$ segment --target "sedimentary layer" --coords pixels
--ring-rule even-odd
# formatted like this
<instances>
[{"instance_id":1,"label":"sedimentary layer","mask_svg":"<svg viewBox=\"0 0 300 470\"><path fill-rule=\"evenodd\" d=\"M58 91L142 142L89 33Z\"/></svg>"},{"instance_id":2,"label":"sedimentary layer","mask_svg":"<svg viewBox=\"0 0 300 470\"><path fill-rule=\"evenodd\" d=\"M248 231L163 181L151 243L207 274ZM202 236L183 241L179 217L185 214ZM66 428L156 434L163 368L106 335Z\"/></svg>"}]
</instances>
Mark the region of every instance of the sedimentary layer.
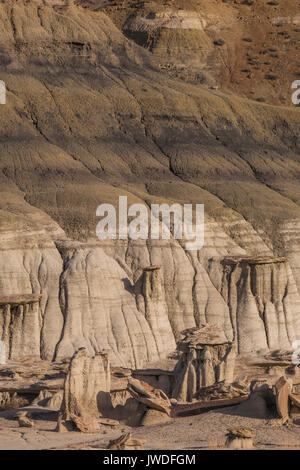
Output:
<instances>
[{"instance_id":1,"label":"sedimentary layer","mask_svg":"<svg viewBox=\"0 0 300 470\"><path fill-rule=\"evenodd\" d=\"M0 269L0 297L40 295L34 327L28 334L35 347L27 354L47 359L71 357L78 348L85 346L90 353L111 348L113 364L137 367L166 357L173 352L183 330L206 323L222 326L228 340L236 339L240 353L291 346L300 334L297 317L299 302L299 241L297 235L300 212L297 188L299 173L299 110L292 107L278 107L252 101L201 85L171 78L162 72L154 56L124 36L105 13L57 3L9 1L0 4L0 34L1 78L7 85L7 105L0 105ZM102 203L118 204L119 195L128 196L128 203L203 203L205 207L205 243L202 250L190 253L179 240L129 240L101 243L96 239L96 207ZM1 310L2 339L6 312L25 313L18 306L11 309L9 299ZM264 264L247 263L246 257L272 257ZM15 342L14 357L22 357L22 341ZM148 266L160 266L159 275L149 274ZM224 259L239 256L240 262L227 264ZM279 264L275 255L289 259Z\"/></svg>"}]
</instances>

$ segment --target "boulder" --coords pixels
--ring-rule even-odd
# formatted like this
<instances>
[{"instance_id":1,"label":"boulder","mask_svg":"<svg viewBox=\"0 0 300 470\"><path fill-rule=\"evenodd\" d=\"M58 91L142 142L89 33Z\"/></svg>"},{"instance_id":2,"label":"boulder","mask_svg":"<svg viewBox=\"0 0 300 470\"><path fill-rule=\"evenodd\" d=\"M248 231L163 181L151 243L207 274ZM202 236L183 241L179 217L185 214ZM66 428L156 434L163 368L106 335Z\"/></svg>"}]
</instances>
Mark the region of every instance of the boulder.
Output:
<instances>
[{"instance_id":1,"label":"boulder","mask_svg":"<svg viewBox=\"0 0 300 470\"><path fill-rule=\"evenodd\" d=\"M166 414L170 416L171 408L171 404L169 399L163 391L159 389L155 389L145 382L130 378L128 381L128 389L132 397L138 401L143 404L148 408L153 409Z\"/></svg>"},{"instance_id":2,"label":"boulder","mask_svg":"<svg viewBox=\"0 0 300 470\"><path fill-rule=\"evenodd\" d=\"M107 449L114 450L142 450L144 449L144 445L146 442L146 440L132 438L132 434L131 433L127 433L122 435L118 438L110 441L108 445Z\"/></svg>"},{"instance_id":3,"label":"boulder","mask_svg":"<svg viewBox=\"0 0 300 470\"><path fill-rule=\"evenodd\" d=\"M79 416L71 415L71 418L77 429L78 430L84 433L96 433L100 431L100 425L96 417L90 416Z\"/></svg>"},{"instance_id":4,"label":"boulder","mask_svg":"<svg viewBox=\"0 0 300 470\"><path fill-rule=\"evenodd\" d=\"M149 385L147 390L146 386L144 386L142 382L136 379L132 378L131 377L128 381L129 386L137 393L145 397L146 398L151 398L152 395L149 390Z\"/></svg>"},{"instance_id":5,"label":"boulder","mask_svg":"<svg viewBox=\"0 0 300 470\"><path fill-rule=\"evenodd\" d=\"M35 424L33 420L29 418L28 413L29 412L24 412L18 415L18 421L19 427L25 427L30 428L34 427Z\"/></svg>"},{"instance_id":6,"label":"boulder","mask_svg":"<svg viewBox=\"0 0 300 470\"><path fill-rule=\"evenodd\" d=\"M228 449L235 450L249 450L254 448L254 434L251 429L244 427L239 428L228 428L227 439L225 445Z\"/></svg>"},{"instance_id":7,"label":"boulder","mask_svg":"<svg viewBox=\"0 0 300 470\"><path fill-rule=\"evenodd\" d=\"M240 415L255 418L267 419L270 414L271 407L275 405L275 398L273 390L271 381L263 380L256 380L251 383L250 389L250 393L249 398L238 406L237 410Z\"/></svg>"},{"instance_id":8,"label":"boulder","mask_svg":"<svg viewBox=\"0 0 300 470\"><path fill-rule=\"evenodd\" d=\"M143 426L148 426L162 424L168 422L172 421L171 420L170 416L164 412L159 411L154 409L148 409L143 417L141 422L140 425Z\"/></svg>"}]
</instances>

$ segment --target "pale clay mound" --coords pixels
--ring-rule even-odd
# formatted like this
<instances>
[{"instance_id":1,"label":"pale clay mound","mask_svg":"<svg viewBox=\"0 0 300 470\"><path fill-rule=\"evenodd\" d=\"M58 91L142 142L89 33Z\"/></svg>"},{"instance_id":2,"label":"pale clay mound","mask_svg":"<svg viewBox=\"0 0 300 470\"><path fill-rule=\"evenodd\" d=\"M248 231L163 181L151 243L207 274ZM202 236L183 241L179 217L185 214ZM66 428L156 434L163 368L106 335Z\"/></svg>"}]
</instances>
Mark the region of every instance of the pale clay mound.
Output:
<instances>
[{"instance_id":1,"label":"pale clay mound","mask_svg":"<svg viewBox=\"0 0 300 470\"><path fill-rule=\"evenodd\" d=\"M0 304L0 336L6 341L9 358L16 360L29 356L50 360L69 357L82 346L91 353L110 348L112 364L134 367L164 359L174 351L182 330L206 323L221 325L228 340L236 339L239 354L272 349L290 349L293 340L300 337L299 309L300 265L298 229L300 217L298 184L299 112L296 108L278 108L211 91L204 87L172 80L160 72L152 55L125 38L106 14L77 7L54 7L37 2L10 2L0 3L0 37L1 79L7 83L7 105L0 107L0 193L0 297L42 293L41 301L34 306L15 306L8 302ZM128 195L129 202L157 202L204 203L206 211L205 247L199 252L187 252L177 241L100 243L95 240L96 208L102 202L116 202L119 194ZM285 253L292 262L267 259L265 265L241 261L234 265L223 261L228 256L271 256ZM150 265L162 266L156 275L143 270Z\"/></svg>"}]
</instances>

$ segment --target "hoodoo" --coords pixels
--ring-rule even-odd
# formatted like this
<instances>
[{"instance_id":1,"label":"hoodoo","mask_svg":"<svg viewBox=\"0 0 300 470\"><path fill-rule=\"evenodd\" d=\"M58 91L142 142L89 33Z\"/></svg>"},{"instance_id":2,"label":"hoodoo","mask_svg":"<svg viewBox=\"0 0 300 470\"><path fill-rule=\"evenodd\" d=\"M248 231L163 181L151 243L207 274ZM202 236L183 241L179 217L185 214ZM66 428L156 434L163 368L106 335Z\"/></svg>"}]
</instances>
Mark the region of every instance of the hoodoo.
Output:
<instances>
[{"instance_id":1,"label":"hoodoo","mask_svg":"<svg viewBox=\"0 0 300 470\"><path fill-rule=\"evenodd\" d=\"M178 345L179 351L182 351L182 355L174 371L175 379L175 383L172 396L180 401L192 401L201 387L208 387L222 381L229 383L233 382L235 359L235 348L233 344L227 340L221 328L212 325L208 325L198 329L193 329L183 332L184 338Z\"/></svg>"}]
</instances>

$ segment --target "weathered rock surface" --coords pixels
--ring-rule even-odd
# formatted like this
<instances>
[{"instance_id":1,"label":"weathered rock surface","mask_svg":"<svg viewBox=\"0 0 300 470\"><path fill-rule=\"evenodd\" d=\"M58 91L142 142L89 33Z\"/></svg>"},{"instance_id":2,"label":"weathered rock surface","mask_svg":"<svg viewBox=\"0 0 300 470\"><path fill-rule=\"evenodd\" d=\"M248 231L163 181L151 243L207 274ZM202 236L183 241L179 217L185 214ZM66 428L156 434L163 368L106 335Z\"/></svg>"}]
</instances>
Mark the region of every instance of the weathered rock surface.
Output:
<instances>
[{"instance_id":1,"label":"weathered rock surface","mask_svg":"<svg viewBox=\"0 0 300 470\"><path fill-rule=\"evenodd\" d=\"M210 386L201 388L194 394L193 398L198 400L209 401L219 399L229 399L239 397L246 397L249 393L248 386L247 388L246 384L241 385L237 383L230 384L226 384L223 382Z\"/></svg>"},{"instance_id":2,"label":"weathered rock surface","mask_svg":"<svg viewBox=\"0 0 300 470\"><path fill-rule=\"evenodd\" d=\"M104 348L112 349L112 360L118 365L125 365L133 367L147 361L152 353L154 358L160 358L159 353L164 354L167 342L159 343L160 328L157 332L157 340L149 324L142 313L137 310L134 296L124 288L124 283L128 276L116 261L106 255L102 249L98 248L92 251L85 249L76 252L67 264L62 279L61 303L65 306L65 320L63 336L57 347L57 358L67 357L80 347L86 347L90 355ZM170 325L166 317L169 338L174 342Z\"/></svg>"},{"instance_id":3,"label":"weathered rock surface","mask_svg":"<svg viewBox=\"0 0 300 470\"><path fill-rule=\"evenodd\" d=\"M46 361L40 361L24 360L17 362L11 362L0 367L0 405L1 409L17 408L30 405L30 404L48 407L58 411L61 405L65 378L68 366L68 363L50 363Z\"/></svg>"},{"instance_id":4,"label":"weathered rock surface","mask_svg":"<svg viewBox=\"0 0 300 470\"><path fill-rule=\"evenodd\" d=\"M300 410L300 399L299 395L296 395L292 393L290 393L289 397L292 403Z\"/></svg>"},{"instance_id":5,"label":"weathered rock surface","mask_svg":"<svg viewBox=\"0 0 300 470\"><path fill-rule=\"evenodd\" d=\"M60 410L63 398L63 390L60 390L56 392L52 392L48 390L41 390L38 396L32 401L32 405L34 405L43 406L53 410L58 411Z\"/></svg>"},{"instance_id":6,"label":"weathered rock surface","mask_svg":"<svg viewBox=\"0 0 300 470\"><path fill-rule=\"evenodd\" d=\"M100 430L100 425L96 417L90 416L82 416L70 415L71 420L74 425L75 425L76 429L80 431L80 432L92 434L93 433L98 433Z\"/></svg>"},{"instance_id":7,"label":"weathered rock surface","mask_svg":"<svg viewBox=\"0 0 300 470\"><path fill-rule=\"evenodd\" d=\"M147 407L166 414L170 416L171 404L169 399L165 393L161 390L155 389L148 384L131 378L128 382L128 389L132 397Z\"/></svg>"},{"instance_id":8,"label":"weathered rock surface","mask_svg":"<svg viewBox=\"0 0 300 470\"><path fill-rule=\"evenodd\" d=\"M14 359L19 360L27 357L35 359L53 359L55 348L60 338L63 322L63 316L60 308L58 296L59 288L59 279L62 269L62 260L57 250L53 244L52 248L39 249L33 248L25 250L1 250L0 255L1 274L0 279L0 295L2 299L0 307L0 339L6 343L6 359Z\"/></svg>"},{"instance_id":9,"label":"weathered rock surface","mask_svg":"<svg viewBox=\"0 0 300 470\"><path fill-rule=\"evenodd\" d=\"M22 296L9 296L0 298L0 335L5 345L5 350L7 359L21 359L25 358L36 359L40 358L40 328L39 307L40 295L26 295Z\"/></svg>"}]
</instances>

